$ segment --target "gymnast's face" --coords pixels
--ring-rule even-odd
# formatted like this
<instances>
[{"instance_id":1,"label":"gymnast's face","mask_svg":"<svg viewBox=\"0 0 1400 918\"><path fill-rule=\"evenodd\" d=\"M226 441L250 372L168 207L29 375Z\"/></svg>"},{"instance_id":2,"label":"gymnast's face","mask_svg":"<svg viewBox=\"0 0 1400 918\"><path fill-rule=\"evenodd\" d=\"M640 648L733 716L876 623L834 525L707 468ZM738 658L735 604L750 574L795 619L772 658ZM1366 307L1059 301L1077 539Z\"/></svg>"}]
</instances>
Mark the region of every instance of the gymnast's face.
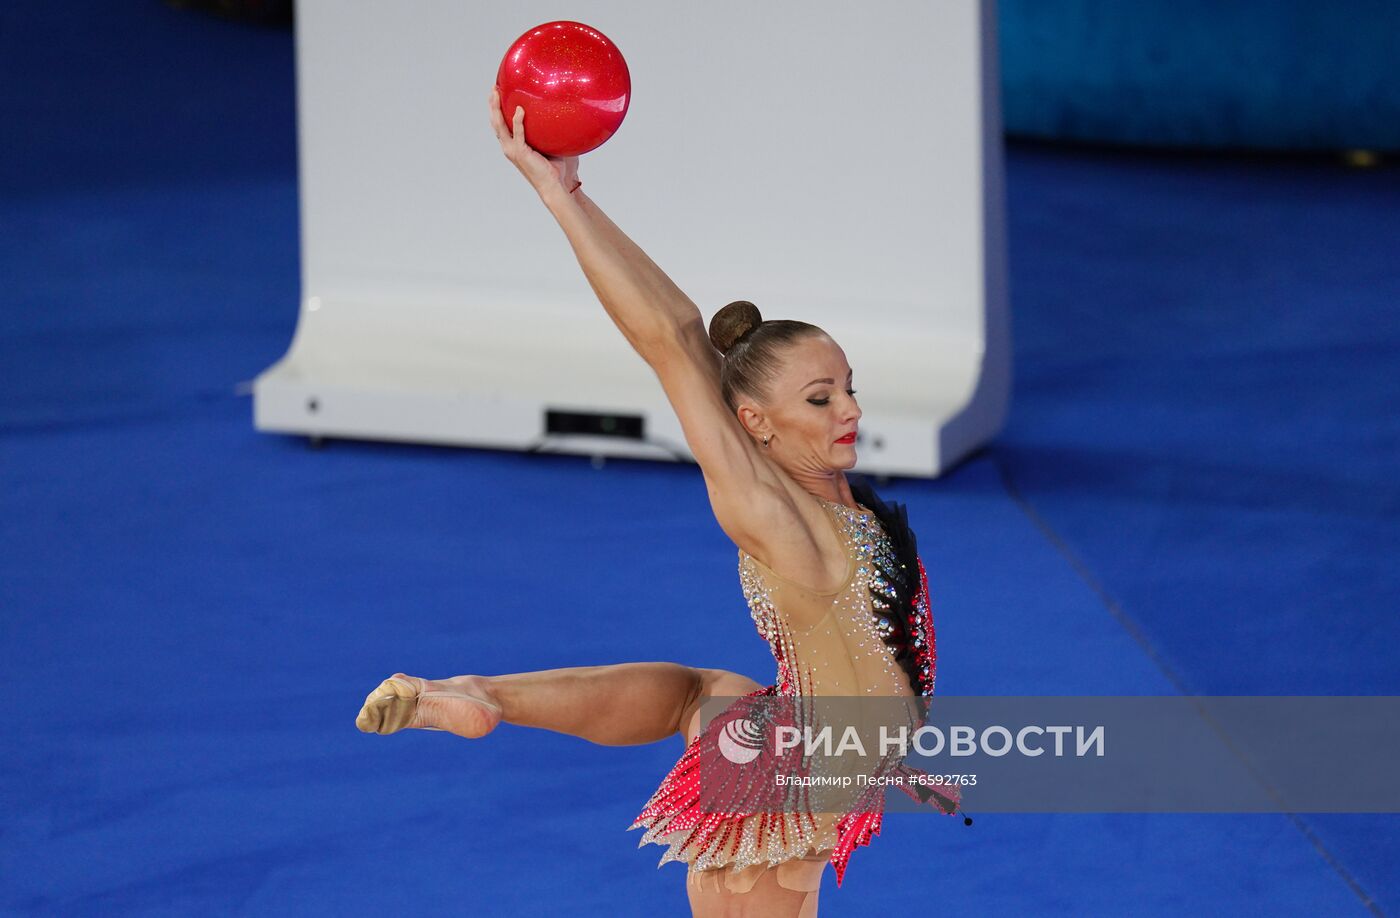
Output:
<instances>
[{"instance_id":1,"label":"gymnast's face","mask_svg":"<svg viewBox=\"0 0 1400 918\"><path fill-rule=\"evenodd\" d=\"M853 467L857 461L853 435L862 415L855 396L852 371L841 348L828 335L821 334L804 337L787 348L783 365L761 406L747 399L738 406L741 421L758 435L760 448L798 480ZM770 436L769 447L762 447L761 442L764 435Z\"/></svg>"}]
</instances>

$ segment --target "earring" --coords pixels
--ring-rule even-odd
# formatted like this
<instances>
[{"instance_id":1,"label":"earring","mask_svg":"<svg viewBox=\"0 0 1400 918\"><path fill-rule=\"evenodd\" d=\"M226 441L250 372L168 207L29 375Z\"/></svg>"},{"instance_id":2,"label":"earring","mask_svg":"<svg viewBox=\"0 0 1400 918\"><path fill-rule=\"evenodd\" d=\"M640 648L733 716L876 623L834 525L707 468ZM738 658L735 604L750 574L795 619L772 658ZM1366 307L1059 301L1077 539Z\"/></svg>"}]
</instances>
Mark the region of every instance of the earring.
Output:
<instances>
[{"instance_id":1,"label":"earring","mask_svg":"<svg viewBox=\"0 0 1400 918\"><path fill-rule=\"evenodd\" d=\"M763 439L763 445L766 447L770 446L769 445L769 436L765 436Z\"/></svg>"}]
</instances>

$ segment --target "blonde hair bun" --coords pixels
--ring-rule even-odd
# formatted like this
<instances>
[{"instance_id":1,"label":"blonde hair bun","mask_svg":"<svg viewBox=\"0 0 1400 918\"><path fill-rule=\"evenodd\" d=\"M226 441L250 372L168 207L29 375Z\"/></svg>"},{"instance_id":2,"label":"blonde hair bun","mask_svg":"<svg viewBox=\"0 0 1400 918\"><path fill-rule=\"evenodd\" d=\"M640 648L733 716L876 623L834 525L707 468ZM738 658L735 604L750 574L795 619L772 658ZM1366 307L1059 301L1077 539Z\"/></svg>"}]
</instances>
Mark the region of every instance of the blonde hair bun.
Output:
<instances>
[{"instance_id":1,"label":"blonde hair bun","mask_svg":"<svg viewBox=\"0 0 1400 918\"><path fill-rule=\"evenodd\" d=\"M760 311L753 302L740 300L728 304L715 313L709 324L709 335L712 343L717 350L725 354L747 333L760 325L763 321Z\"/></svg>"}]
</instances>

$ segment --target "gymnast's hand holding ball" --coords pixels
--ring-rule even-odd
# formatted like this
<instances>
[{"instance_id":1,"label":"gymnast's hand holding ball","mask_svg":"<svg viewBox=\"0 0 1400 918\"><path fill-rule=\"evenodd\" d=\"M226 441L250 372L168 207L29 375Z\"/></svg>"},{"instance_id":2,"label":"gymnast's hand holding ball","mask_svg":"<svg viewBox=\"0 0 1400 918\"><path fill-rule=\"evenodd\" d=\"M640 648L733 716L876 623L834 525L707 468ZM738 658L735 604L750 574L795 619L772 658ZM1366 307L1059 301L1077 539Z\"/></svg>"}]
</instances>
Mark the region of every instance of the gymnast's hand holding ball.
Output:
<instances>
[{"instance_id":1,"label":"gymnast's hand holding ball","mask_svg":"<svg viewBox=\"0 0 1400 918\"><path fill-rule=\"evenodd\" d=\"M526 143L524 127L525 109L517 105L512 119L513 127L507 125L500 108L500 91L494 85L489 100L491 125L499 141L504 155L528 180L543 199L558 190L568 194L582 185L578 175L579 155L558 157L541 154Z\"/></svg>"}]
</instances>

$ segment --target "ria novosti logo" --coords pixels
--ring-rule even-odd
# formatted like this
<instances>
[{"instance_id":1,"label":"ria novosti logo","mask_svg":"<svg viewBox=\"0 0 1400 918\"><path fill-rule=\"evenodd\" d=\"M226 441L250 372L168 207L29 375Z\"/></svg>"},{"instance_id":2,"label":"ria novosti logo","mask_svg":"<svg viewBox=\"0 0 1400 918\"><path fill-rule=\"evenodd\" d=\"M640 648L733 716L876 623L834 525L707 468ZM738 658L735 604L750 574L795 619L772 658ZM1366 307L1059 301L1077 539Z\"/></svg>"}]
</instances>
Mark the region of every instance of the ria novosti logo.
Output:
<instances>
[{"instance_id":1,"label":"ria novosti logo","mask_svg":"<svg viewBox=\"0 0 1400 918\"><path fill-rule=\"evenodd\" d=\"M967 757L981 755L1000 757L1014 751L1025 757L1105 756L1105 726L1063 725L1028 725L1015 732L1002 725L988 726L980 732L968 725L952 725L945 731L935 726L923 726L912 732L903 726L892 729L880 724L878 750L881 758L897 753L901 759L909 755L911 745L921 756ZM854 755L867 758L866 742L854 726L847 726L833 748L836 735L831 725L814 730L779 724L775 730L774 755L785 759L788 750L801 748L801 757ZM717 743L723 756L733 764L747 764L757 758L765 748L765 730L748 718L735 718L726 722L719 732ZM1049 750L1039 743L1047 733L1052 737Z\"/></svg>"},{"instance_id":2,"label":"ria novosti logo","mask_svg":"<svg viewBox=\"0 0 1400 918\"><path fill-rule=\"evenodd\" d=\"M725 723L718 736L718 746L722 755L733 764L746 764L752 762L763 750L765 744L763 730L752 721L745 718L736 718Z\"/></svg>"}]
</instances>

